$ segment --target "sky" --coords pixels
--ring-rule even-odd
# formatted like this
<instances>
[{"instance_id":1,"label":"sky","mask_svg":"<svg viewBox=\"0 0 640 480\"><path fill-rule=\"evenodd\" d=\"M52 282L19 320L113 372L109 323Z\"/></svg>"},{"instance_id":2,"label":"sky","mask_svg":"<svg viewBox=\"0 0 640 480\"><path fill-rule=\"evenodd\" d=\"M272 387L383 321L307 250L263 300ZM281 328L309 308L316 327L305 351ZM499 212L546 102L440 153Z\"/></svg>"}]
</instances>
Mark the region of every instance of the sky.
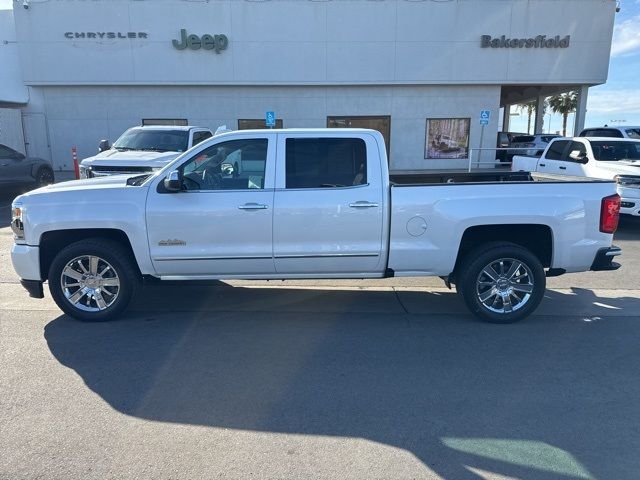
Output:
<instances>
[{"instance_id":1,"label":"sky","mask_svg":"<svg viewBox=\"0 0 640 480\"><path fill-rule=\"evenodd\" d=\"M640 125L640 0L620 0L622 10L616 14L608 82L604 85L591 88L589 94L585 127L608 125ZM513 109L511 119L510 131L527 131L527 115L517 115L517 110ZM554 132L561 129L562 123L561 115L549 114L545 118L545 130ZM0 0L0 9L12 8L13 0ZM572 129L573 121L573 114L568 121L568 127Z\"/></svg>"}]
</instances>

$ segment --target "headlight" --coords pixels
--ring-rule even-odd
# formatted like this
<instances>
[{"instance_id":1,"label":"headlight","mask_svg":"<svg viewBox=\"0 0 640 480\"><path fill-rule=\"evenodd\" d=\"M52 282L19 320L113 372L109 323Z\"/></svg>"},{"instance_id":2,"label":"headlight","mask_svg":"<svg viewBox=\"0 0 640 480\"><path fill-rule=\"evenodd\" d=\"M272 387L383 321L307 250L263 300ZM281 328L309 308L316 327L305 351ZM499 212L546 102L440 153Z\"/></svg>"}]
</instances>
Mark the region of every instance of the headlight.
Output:
<instances>
[{"instance_id":1,"label":"headlight","mask_svg":"<svg viewBox=\"0 0 640 480\"><path fill-rule=\"evenodd\" d=\"M623 186L629 188L640 188L640 176L616 175L614 178L618 185Z\"/></svg>"},{"instance_id":2,"label":"headlight","mask_svg":"<svg viewBox=\"0 0 640 480\"><path fill-rule=\"evenodd\" d=\"M23 220L25 211L24 212L24 207L21 203L17 202L12 204L11 210L12 214L11 224L11 228L14 234L14 239L16 242L25 240L24 232L24 224Z\"/></svg>"},{"instance_id":3,"label":"headlight","mask_svg":"<svg viewBox=\"0 0 640 480\"><path fill-rule=\"evenodd\" d=\"M80 165L79 168L79 178L82 179L90 178L90 168L83 165Z\"/></svg>"}]
</instances>

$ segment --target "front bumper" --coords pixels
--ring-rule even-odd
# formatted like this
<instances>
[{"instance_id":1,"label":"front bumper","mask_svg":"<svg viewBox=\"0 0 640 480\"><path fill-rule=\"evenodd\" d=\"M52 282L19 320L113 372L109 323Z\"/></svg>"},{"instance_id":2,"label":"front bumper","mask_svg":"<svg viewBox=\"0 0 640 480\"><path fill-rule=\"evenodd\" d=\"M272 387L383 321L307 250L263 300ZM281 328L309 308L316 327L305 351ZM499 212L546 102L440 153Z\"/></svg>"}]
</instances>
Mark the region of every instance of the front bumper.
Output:
<instances>
[{"instance_id":1,"label":"front bumper","mask_svg":"<svg viewBox=\"0 0 640 480\"><path fill-rule=\"evenodd\" d=\"M622 266L618 263L613 261L614 258L622 253L622 251L619 247L611 246L611 247L599 249L596 255L593 263L590 269L592 271L604 271L617 270Z\"/></svg>"},{"instance_id":2,"label":"front bumper","mask_svg":"<svg viewBox=\"0 0 640 480\"><path fill-rule=\"evenodd\" d=\"M14 269L21 279L30 280L41 281L42 279L40 271L40 256L39 247L19 244L14 244L11 251L11 258Z\"/></svg>"},{"instance_id":3,"label":"front bumper","mask_svg":"<svg viewBox=\"0 0 640 480\"><path fill-rule=\"evenodd\" d=\"M26 289L30 297L40 299L44 298L43 282L34 280L21 280L20 282L22 286Z\"/></svg>"}]
</instances>

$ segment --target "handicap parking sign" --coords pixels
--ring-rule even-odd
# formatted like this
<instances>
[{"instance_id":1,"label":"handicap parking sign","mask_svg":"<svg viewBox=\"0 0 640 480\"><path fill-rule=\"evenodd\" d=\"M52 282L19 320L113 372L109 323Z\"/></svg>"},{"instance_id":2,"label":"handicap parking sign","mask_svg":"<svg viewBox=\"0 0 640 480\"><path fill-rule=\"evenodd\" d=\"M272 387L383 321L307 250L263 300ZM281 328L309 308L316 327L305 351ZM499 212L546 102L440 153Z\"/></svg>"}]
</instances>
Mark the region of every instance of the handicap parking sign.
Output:
<instances>
[{"instance_id":1,"label":"handicap parking sign","mask_svg":"<svg viewBox=\"0 0 640 480\"><path fill-rule=\"evenodd\" d=\"M269 127L274 127L276 124L276 119L275 112L271 111L267 111L269 112L266 112L266 126Z\"/></svg>"},{"instance_id":2,"label":"handicap parking sign","mask_svg":"<svg viewBox=\"0 0 640 480\"><path fill-rule=\"evenodd\" d=\"M480 113L480 124L483 125L488 125L490 120L491 115L491 111L489 110L482 110Z\"/></svg>"}]
</instances>

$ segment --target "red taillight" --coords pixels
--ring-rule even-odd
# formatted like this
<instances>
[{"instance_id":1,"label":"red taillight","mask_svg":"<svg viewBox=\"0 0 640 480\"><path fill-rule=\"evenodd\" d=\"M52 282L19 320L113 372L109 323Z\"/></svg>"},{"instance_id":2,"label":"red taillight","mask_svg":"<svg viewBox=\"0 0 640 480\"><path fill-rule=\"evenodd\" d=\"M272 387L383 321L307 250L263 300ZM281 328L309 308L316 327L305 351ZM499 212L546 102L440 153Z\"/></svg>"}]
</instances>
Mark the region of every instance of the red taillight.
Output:
<instances>
[{"instance_id":1,"label":"red taillight","mask_svg":"<svg viewBox=\"0 0 640 480\"><path fill-rule=\"evenodd\" d=\"M615 233L618 226L621 203L621 199L619 195L615 194L602 199L601 208L600 227L600 231L604 233L611 234Z\"/></svg>"}]
</instances>

